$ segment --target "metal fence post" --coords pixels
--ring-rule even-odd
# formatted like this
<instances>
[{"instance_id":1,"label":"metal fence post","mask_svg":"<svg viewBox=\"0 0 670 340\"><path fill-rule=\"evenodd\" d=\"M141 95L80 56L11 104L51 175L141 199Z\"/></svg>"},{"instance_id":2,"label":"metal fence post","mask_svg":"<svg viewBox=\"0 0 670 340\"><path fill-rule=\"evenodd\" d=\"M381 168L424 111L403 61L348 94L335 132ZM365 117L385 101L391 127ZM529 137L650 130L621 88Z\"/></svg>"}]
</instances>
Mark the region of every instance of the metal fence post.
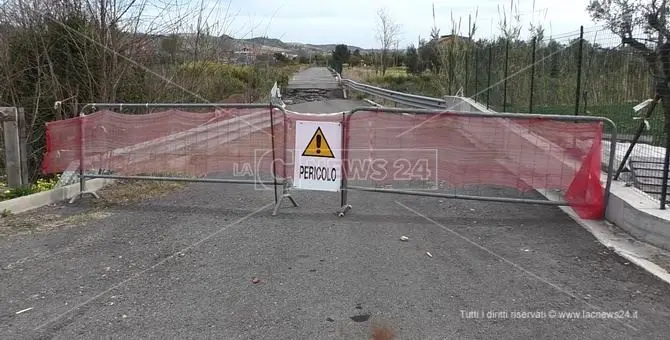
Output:
<instances>
[{"instance_id":1,"label":"metal fence post","mask_svg":"<svg viewBox=\"0 0 670 340\"><path fill-rule=\"evenodd\" d=\"M663 169L662 181L661 186L660 209L665 211L668 194L668 183L670 168L670 122L665 122L666 128L665 127L666 132L666 141L664 162Z\"/></svg>"},{"instance_id":2,"label":"metal fence post","mask_svg":"<svg viewBox=\"0 0 670 340\"><path fill-rule=\"evenodd\" d=\"M535 36L532 40L532 46L531 67L531 77L530 81L529 102L529 113L533 113L533 101L535 74L536 49L537 37Z\"/></svg>"},{"instance_id":3,"label":"metal fence post","mask_svg":"<svg viewBox=\"0 0 670 340\"><path fill-rule=\"evenodd\" d=\"M580 38L578 50L577 76L576 90L575 97L575 115L579 115L580 91L581 93L581 78L582 68L583 40L584 30L583 26L580 26Z\"/></svg>"},{"instance_id":4,"label":"metal fence post","mask_svg":"<svg viewBox=\"0 0 670 340\"><path fill-rule=\"evenodd\" d=\"M486 104L486 108L489 109L490 103L490 97L491 77L492 56L492 54L493 44L489 46L488 67L488 72L487 89Z\"/></svg>"},{"instance_id":5,"label":"metal fence post","mask_svg":"<svg viewBox=\"0 0 670 340\"><path fill-rule=\"evenodd\" d=\"M478 50L476 45L472 45L474 46L473 50L474 54L474 73L475 81L474 79L475 85L475 89L474 87L475 93L475 100L477 100L478 96L478 53L479 55Z\"/></svg>"},{"instance_id":6,"label":"metal fence post","mask_svg":"<svg viewBox=\"0 0 670 340\"><path fill-rule=\"evenodd\" d=\"M468 89L469 71L469 46L466 42L466 46L465 59L464 57L465 63L465 84L462 96L466 98L468 93L469 93Z\"/></svg>"},{"instance_id":7,"label":"metal fence post","mask_svg":"<svg viewBox=\"0 0 670 340\"><path fill-rule=\"evenodd\" d=\"M29 174L28 155L27 130L27 126L25 118L25 111L22 107L17 110L19 140L21 167L22 183L24 186L29 184L30 182Z\"/></svg>"},{"instance_id":8,"label":"metal fence post","mask_svg":"<svg viewBox=\"0 0 670 340\"><path fill-rule=\"evenodd\" d=\"M504 75L504 79L503 100L503 112L504 112L508 111L506 110L507 88L508 69L509 51L509 37L506 41L505 48L505 58Z\"/></svg>"},{"instance_id":9,"label":"metal fence post","mask_svg":"<svg viewBox=\"0 0 670 340\"><path fill-rule=\"evenodd\" d=\"M86 191L86 179L84 176L85 147L84 145L85 141L85 135L84 137L85 131L84 124L85 114L83 108L79 116L79 144L80 142L79 151L80 155L79 164L79 177L80 183L79 187L80 187L79 197L83 198L84 194ZM72 201L71 199L71 203L74 203L74 196Z\"/></svg>"}]
</instances>

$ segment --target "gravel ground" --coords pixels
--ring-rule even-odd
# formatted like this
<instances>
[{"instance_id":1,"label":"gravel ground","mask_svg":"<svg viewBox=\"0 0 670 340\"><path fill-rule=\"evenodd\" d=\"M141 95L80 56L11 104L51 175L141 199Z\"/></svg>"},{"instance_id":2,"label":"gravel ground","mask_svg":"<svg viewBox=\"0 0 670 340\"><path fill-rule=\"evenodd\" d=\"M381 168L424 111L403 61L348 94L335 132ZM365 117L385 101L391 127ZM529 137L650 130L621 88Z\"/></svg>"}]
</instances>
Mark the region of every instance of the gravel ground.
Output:
<instances>
[{"instance_id":1,"label":"gravel ground","mask_svg":"<svg viewBox=\"0 0 670 340\"><path fill-rule=\"evenodd\" d=\"M666 320L670 314L670 287L609 251L557 208L382 195L350 192L353 209L343 219L335 215L339 201L337 195L317 192L295 192L300 207L283 206L278 216L271 217L272 193L243 186L194 184L163 198L106 207L104 215L73 226L3 237L0 247L3 254L0 299L0 330L4 338L37 338L84 339L104 336L112 338L306 338L366 339L373 325L389 325L400 339L476 338L487 337L516 338L545 336L591 338L663 338L670 330ZM635 319L562 320L556 319L466 318L473 311L531 311L548 313L551 309L560 312L605 311L638 313ZM90 200L59 208L81 214Z\"/></svg>"}]
</instances>

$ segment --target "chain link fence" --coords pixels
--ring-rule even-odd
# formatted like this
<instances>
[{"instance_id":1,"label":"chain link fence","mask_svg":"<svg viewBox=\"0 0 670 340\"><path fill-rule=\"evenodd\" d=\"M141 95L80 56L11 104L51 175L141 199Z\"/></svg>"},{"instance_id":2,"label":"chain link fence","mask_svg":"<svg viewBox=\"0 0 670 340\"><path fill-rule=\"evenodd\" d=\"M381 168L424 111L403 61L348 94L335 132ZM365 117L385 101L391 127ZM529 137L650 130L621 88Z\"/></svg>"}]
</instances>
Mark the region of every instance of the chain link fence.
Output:
<instances>
[{"instance_id":1,"label":"chain link fence","mask_svg":"<svg viewBox=\"0 0 670 340\"><path fill-rule=\"evenodd\" d=\"M617 149L617 167L624 159L624 154L643 126L634 151L626 161L621 178L660 199L664 184L662 177L667 136L664 115L659 104L646 120L638 116L647 113L645 108L635 106L655 96L648 67L641 53L633 48L622 44L620 37L603 27L587 28L581 27L575 31L550 37L538 37L525 41L500 38L490 41L467 41L454 43L441 47L447 63L445 88L452 94L462 91L463 96L470 97L498 112L601 116L610 118L618 126L620 143ZM653 37L646 37L640 32L639 39L645 42L654 41Z\"/></svg>"}]
</instances>

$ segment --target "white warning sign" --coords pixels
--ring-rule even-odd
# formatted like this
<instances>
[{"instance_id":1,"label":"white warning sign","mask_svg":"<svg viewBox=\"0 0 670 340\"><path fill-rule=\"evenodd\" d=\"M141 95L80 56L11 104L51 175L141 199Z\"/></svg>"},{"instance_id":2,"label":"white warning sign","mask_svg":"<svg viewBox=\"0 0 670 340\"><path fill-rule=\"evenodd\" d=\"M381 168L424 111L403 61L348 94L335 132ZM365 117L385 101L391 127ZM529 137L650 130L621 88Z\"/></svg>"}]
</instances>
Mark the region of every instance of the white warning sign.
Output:
<instances>
[{"instance_id":1,"label":"white warning sign","mask_svg":"<svg viewBox=\"0 0 670 340\"><path fill-rule=\"evenodd\" d=\"M341 153L342 143L341 138L342 132L340 123L332 122L296 121L295 158L295 165L293 187L301 189L327 191L339 191L341 187L342 173L342 166Z\"/></svg>"}]
</instances>

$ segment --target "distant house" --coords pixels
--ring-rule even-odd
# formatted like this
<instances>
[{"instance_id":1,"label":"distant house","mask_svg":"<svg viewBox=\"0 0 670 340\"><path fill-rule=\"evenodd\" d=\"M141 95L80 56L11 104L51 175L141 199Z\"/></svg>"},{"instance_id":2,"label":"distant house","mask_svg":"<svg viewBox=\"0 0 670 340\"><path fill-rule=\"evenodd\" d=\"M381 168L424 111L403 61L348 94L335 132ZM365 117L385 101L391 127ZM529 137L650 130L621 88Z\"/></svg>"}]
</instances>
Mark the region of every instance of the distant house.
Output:
<instances>
[{"instance_id":1,"label":"distant house","mask_svg":"<svg viewBox=\"0 0 670 340\"><path fill-rule=\"evenodd\" d=\"M234 59L236 63L241 64L251 64L255 62L257 54L252 50L246 47L244 47L240 50L234 51Z\"/></svg>"}]
</instances>

